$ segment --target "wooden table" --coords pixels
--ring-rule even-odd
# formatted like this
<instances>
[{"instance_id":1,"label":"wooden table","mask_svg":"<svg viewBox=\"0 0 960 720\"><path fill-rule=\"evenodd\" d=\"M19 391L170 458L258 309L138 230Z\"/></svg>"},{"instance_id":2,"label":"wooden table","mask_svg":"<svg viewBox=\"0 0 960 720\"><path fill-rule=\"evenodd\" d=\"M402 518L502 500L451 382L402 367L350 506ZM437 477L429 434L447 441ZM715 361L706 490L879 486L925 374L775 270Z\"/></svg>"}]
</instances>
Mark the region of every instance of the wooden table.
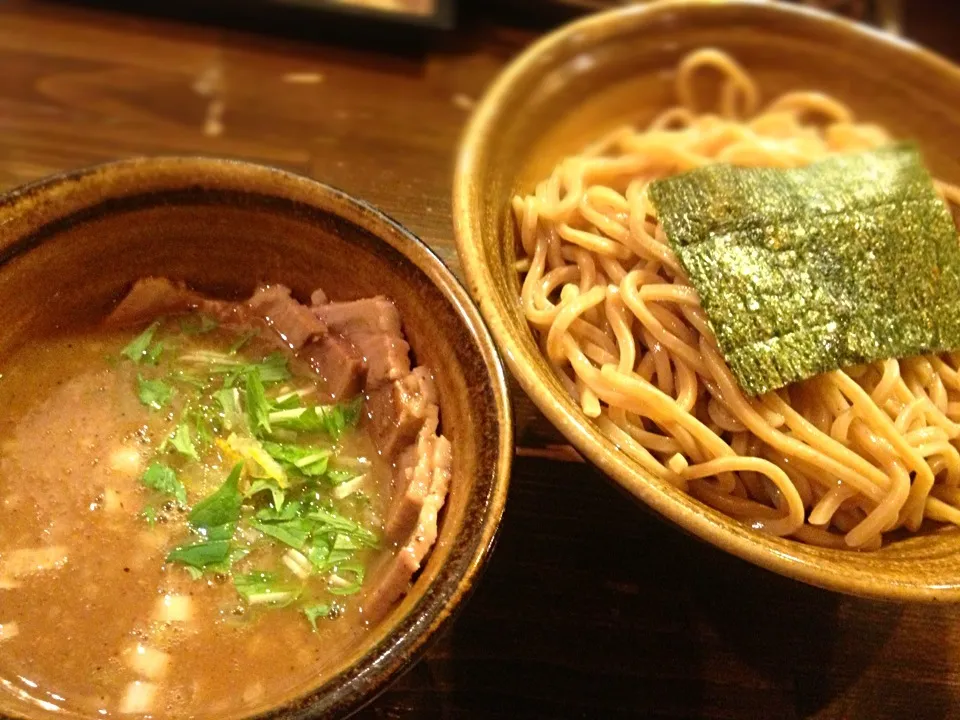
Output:
<instances>
[{"instance_id":1,"label":"wooden table","mask_svg":"<svg viewBox=\"0 0 960 720\"><path fill-rule=\"evenodd\" d=\"M960 717L960 607L886 605L829 594L762 571L691 540L626 500L590 465L541 457L561 441L518 390L519 453L500 541L483 580L452 629L436 642L426 658L361 715L365 717L582 717L835 718ZM401 54L317 43L24 0L0 3L0 190L62 170L137 154L201 153L236 157L276 165L324 180L381 207L426 240L455 271L459 270L452 239L450 187L455 146L471 105L499 68L536 35L537 28L507 26L505 15L473 14L472 28ZM957 3L936 0L910 0L906 31L947 53L960 51Z\"/></svg>"}]
</instances>

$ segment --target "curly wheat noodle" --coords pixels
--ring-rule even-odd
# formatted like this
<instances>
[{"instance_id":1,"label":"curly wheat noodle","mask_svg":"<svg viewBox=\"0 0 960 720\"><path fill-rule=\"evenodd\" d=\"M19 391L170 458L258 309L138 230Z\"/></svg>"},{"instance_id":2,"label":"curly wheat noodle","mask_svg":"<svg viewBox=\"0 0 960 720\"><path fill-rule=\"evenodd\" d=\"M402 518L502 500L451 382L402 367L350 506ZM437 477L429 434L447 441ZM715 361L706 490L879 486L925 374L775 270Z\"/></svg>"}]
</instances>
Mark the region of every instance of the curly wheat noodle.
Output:
<instances>
[{"instance_id":1,"label":"curly wheat noodle","mask_svg":"<svg viewBox=\"0 0 960 720\"><path fill-rule=\"evenodd\" d=\"M649 473L757 529L828 548L877 549L888 531L917 531L925 519L960 525L960 353L885 361L831 372L754 399L744 395L721 357L697 298L658 224L646 190L652 180L715 162L784 167L804 165L834 153L867 150L890 141L882 127L856 122L851 110L834 98L815 92L789 92L762 109L757 84L731 57L712 48L686 55L676 71L678 105L657 116L644 131L621 126L576 156L564 159L532 195L513 199L521 247L518 271L524 274L520 304L529 323L541 336L541 347L567 389L610 438ZM937 180L935 189L960 220L960 187ZM697 88L711 82L716 109L709 112Z\"/></svg>"}]
</instances>

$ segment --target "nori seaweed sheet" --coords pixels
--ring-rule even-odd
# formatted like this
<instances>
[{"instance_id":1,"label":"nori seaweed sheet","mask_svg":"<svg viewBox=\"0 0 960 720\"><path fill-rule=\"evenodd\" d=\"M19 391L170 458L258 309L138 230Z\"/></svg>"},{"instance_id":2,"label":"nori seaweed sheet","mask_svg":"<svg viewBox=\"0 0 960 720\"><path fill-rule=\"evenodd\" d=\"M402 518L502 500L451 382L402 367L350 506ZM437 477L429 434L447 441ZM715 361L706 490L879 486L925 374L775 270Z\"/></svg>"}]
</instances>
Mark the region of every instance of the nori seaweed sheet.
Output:
<instances>
[{"instance_id":1,"label":"nori seaweed sheet","mask_svg":"<svg viewBox=\"0 0 960 720\"><path fill-rule=\"evenodd\" d=\"M724 357L747 395L760 394L833 369L864 362L960 348L960 245L956 227L914 145L902 144L863 153L840 155L796 169L744 168L719 163L652 183L649 192L668 240L697 291Z\"/></svg>"}]
</instances>

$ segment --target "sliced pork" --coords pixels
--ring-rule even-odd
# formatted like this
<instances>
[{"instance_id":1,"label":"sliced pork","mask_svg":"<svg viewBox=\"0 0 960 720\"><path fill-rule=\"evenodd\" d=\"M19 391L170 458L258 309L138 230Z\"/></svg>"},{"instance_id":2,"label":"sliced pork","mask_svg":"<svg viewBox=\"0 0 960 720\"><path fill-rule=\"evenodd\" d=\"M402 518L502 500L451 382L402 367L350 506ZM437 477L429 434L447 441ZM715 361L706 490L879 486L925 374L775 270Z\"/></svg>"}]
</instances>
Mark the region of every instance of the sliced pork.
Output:
<instances>
[{"instance_id":1,"label":"sliced pork","mask_svg":"<svg viewBox=\"0 0 960 720\"><path fill-rule=\"evenodd\" d=\"M267 326L274 330L286 344L294 350L298 350L311 340L326 335L326 326L319 317L306 306L292 298L290 289L282 285L265 285L259 287L245 304L251 315L263 319Z\"/></svg>"},{"instance_id":2,"label":"sliced pork","mask_svg":"<svg viewBox=\"0 0 960 720\"><path fill-rule=\"evenodd\" d=\"M164 278L147 277L137 281L107 319L106 324L114 326L129 326L151 321L162 315L200 311L219 319L229 314L231 303L209 299L191 290L182 282L177 282Z\"/></svg>"},{"instance_id":3,"label":"sliced pork","mask_svg":"<svg viewBox=\"0 0 960 720\"><path fill-rule=\"evenodd\" d=\"M400 380L395 380L368 392L367 410L370 420L370 432L380 454L388 460L394 460L402 450L413 442L423 426L431 411L436 411L437 405L436 387L429 370L419 366Z\"/></svg>"},{"instance_id":4,"label":"sliced pork","mask_svg":"<svg viewBox=\"0 0 960 720\"><path fill-rule=\"evenodd\" d=\"M444 503L450 483L452 463L452 449L448 439L437 434L438 420L437 407L433 406L414 446L414 463L404 471L408 482L406 489L398 487L388 515L387 524L388 537L395 537L391 533L400 533L406 540L397 552L381 561L383 566L374 576L379 578L378 583L368 596L363 606L368 621L374 621L387 612L394 602L407 592L415 574L419 571L424 559L436 541L438 533L438 515Z\"/></svg>"},{"instance_id":5,"label":"sliced pork","mask_svg":"<svg viewBox=\"0 0 960 720\"><path fill-rule=\"evenodd\" d=\"M385 535L389 541L398 543L406 539L415 527L427 498L435 490L437 473L449 474L451 457L449 441L436 433L438 422L438 408L432 405L428 413L428 417L415 442L403 452L396 466L394 478L394 493L385 518Z\"/></svg>"},{"instance_id":6,"label":"sliced pork","mask_svg":"<svg viewBox=\"0 0 960 720\"><path fill-rule=\"evenodd\" d=\"M332 331L340 334L361 352L367 363L367 389L372 390L383 384L403 378L410 372L409 346L403 337L399 314L393 302L381 296L348 302L336 303L319 302L313 306L313 311Z\"/></svg>"},{"instance_id":7,"label":"sliced pork","mask_svg":"<svg viewBox=\"0 0 960 720\"><path fill-rule=\"evenodd\" d=\"M362 391L367 373L367 366L363 356L353 345L337 334L328 333L323 337L308 344L299 353L324 380L330 401L336 402L354 397Z\"/></svg>"}]
</instances>

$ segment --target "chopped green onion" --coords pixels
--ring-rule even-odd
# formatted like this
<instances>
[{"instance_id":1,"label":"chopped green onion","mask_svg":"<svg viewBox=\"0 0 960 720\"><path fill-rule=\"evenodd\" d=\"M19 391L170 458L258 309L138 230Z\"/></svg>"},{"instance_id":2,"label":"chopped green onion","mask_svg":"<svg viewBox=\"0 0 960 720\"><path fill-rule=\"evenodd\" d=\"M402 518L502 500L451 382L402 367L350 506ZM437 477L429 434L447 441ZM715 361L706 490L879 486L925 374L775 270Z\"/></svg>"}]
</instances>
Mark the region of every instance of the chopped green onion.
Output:
<instances>
[{"instance_id":1,"label":"chopped green onion","mask_svg":"<svg viewBox=\"0 0 960 720\"><path fill-rule=\"evenodd\" d=\"M235 388L225 387L212 394L222 409L224 425L227 430L233 431L244 427L244 421L240 406L240 399L239 391Z\"/></svg>"},{"instance_id":2,"label":"chopped green onion","mask_svg":"<svg viewBox=\"0 0 960 720\"><path fill-rule=\"evenodd\" d=\"M258 369L252 369L245 374L245 401L248 420L253 433L257 435L270 432L269 407Z\"/></svg>"},{"instance_id":3,"label":"chopped green onion","mask_svg":"<svg viewBox=\"0 0 960 720\"><path fill-rule=\"evenodd\" d=\"M299 597L302 588L282 581L274 573L259 571L255 571L250 573L234 575L233 579L236 590L250 605L265 604L282 607L288 605Z\"/></svg>"},{"instance_id":4,"label":"chopped green onion","mask_svg":"<svg viewBox=\"0 0 960 720\"><path fill-rule=\"evenodd\" d=\"M354 594L360 590L364 579L365 569L362 564L354 562L355 563L341 563L336 568L336 572L329 577L328 582L328 591L333 594L338 595L349 595ZM353 580L343 577L344 574L353 575Z\"/></svg>"},{"instance_id":5,"label":"chopped green onion","mask_svg":"<svg viewBox=\"0 0 960 720\"><path fill-rule=\"evenodd\" d=\"M287 358L280 352L273 353L259 363L250 363L231 355L207 350L200 350L180 356L180 360L191 364L206 366L206 370L211 374L228 374L227 384L231 385L241 376L247 372L255 370L259 372L261 382L266 384L285 381L291 377L287 364Z\"/></svg>"},{"instance_id":6,"label":"chopped green onion","mask_svg":"<svg viewBox=\"0 0 960 720\"><path fill-rule=\"evenodd\" d=\"M359 477L362 477L363 473L358 473L354 471L346 469L329 469L326 474L327 481L336 487Z\"/></svg>"}]
</instances>

